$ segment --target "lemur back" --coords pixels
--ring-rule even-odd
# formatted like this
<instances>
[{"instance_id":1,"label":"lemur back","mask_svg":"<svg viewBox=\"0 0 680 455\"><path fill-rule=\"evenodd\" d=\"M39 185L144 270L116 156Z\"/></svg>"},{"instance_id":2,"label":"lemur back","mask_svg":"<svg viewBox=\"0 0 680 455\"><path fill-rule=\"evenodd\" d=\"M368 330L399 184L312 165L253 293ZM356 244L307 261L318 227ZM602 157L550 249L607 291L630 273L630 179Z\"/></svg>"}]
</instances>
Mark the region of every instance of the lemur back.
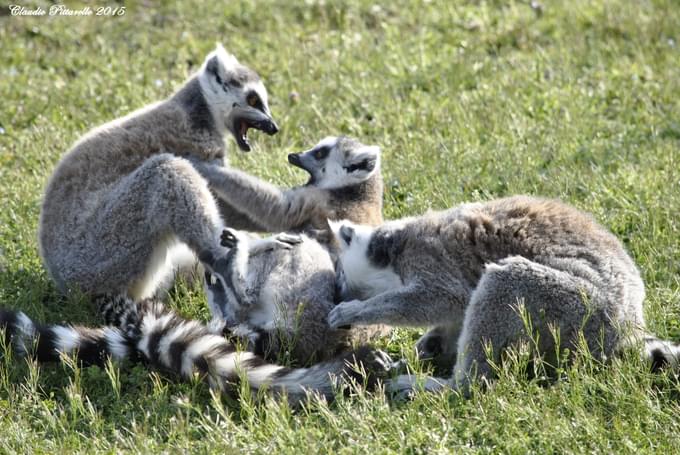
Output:
<instances>
[{"instance_id":1,"label":"lemur back","mask_svg":"<svg viewBox=\"0 0 680 455\"><path fill-rule=\"evenodd\" d=\"M336 306L329 315L329 325L386 323L396 325L434 327L418 343L419 355L443 357L450 368L455 363L452 379L445 381L430 381L426 385L434 390L446 385L466 390L471 379L492 377L491 361L497 362L504 348L528 338L521 313L529 317L540 342L539 351L546 356L566 348L575 350L582 334L592 354L599 358L609 358L634 339L646 344L646 354L656 365L665 362L677 365L679 347L646 335L642 307L645 294L642 280L635 264L617 239L588 215L557 201L518 196L483 203L465 204L450 210L387 223L376 229L345 222L332 226L341 247L340 259L345 269L346 285L361 294L362 300L347 301ZM411 378L402 377L392 383L396 389L413 386ZM487 342L493 347L493 358L488 359L486 353ZM554 330L560 331L560 346L555 346Z\"/></svg>"},{"instance_id":2,"label":"lemur back","mask_svg":"<svg viewBox=\"0 0 680 455\"><path fill-rule=\"evenodd\" d=\"M337 300L335 246L310 234L303 234L295 238L289 248L263 249L253 244L246 234L230 230L226 234L234 259L224 264L226 270L221 273L230 278L225 283L226 290L217 282L207 285L212 315L227 321L227 325L236 333L250 340L251 347L273 361L282 353L300 364L331 357L353 341L363 343L388 331L387 326L354 327L350 330L343 329L331 330L325 319ZM310 181L300 190L315 189L318 195L325 194L324 206L329 217L343 216L368 224L376 224L382 222L382 184L379 149L363 145L354 139L328 137L307 152L289 155L289 162L310 172Z\"/></svg>"}]
</instances>

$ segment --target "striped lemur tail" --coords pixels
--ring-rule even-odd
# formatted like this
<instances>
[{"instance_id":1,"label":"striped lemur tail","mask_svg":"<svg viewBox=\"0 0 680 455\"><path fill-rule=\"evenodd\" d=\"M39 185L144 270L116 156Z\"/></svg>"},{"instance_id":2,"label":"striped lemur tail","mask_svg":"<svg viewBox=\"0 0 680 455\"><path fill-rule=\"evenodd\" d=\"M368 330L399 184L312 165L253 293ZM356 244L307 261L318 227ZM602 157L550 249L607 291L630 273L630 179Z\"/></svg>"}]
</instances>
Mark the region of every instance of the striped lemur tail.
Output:
<instances>
[{"instance_id":1,"label":"striped lemur tail","mask_svg":"<svg viewBox=\"0 0 680 455\"><path fill-rule=\"evenodd\" d=\"M103 365L108 357L117 360L147 361L153 367L176 374L187 380L197 373L207 380L211 387L222 392L235 390L241 378L246 377L253 394L264 388L277 397L286 394L292 405L305 399L308 392L319 394L330 400L334 397L336 383L356 382L365 384L367 388L373 388L389 369L390 361L385 353L365 347L308 368L292 368L271 364L250 352L238 352L235 344L221 336L221 332L197 321L185 319L158 301L149 299L136 303L124 296L108 297L97 299L108 326L93 328L71 325L44 325L34 322L22 312L0 310L0 329L5 329L5 343L19 356L30 356L41 362L56 361L63 354L73 355L80 362L87 365Z\"/></svg>"},{"instance_id":2,"label":"striped lemur tail","mask_svg":"<svg viewBox=\"0 0 680 455\"><path fill-rule=\"evenodd\" d=\"M648 335L643 339L644 343L644 355L651 363L651 367L652 371L657 371L666 367L670 367L677 370L680 365L680 343L676 343L666 340L660 339L650 335Z\"/></svg>"},{"instance_id":3,"label":"striped lemur tail","mask_svg":"<svg viewBox=\"0 0 680 455\"><path fill-rule=\"evenodd\" d=\"M98 328L68 325L46 325L34 322L24 312L0 309L0 329L4 330L5 334L4 338L6 349L12 349L14 353L22 357L31 357L40 362L46 362L59 361L62 354L75 354L77 359L84 365L103 365L109 356L116 361L131 359L136 360L134 339L126 335L125 331L115 326L109 325Z\"/></svg>"}]
</instances>

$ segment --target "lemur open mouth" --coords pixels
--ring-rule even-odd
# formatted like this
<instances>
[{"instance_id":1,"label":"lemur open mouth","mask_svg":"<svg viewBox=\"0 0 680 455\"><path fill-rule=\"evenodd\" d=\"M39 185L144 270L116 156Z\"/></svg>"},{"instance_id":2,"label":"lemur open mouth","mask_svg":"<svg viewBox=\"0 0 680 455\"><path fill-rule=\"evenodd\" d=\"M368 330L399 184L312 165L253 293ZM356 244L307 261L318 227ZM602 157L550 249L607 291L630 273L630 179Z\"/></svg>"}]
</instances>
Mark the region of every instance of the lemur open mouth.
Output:
<instances>
[{"instance_id":1,"label":"lemur open mouth","mask_svg":"<svg viewBox=\"0 0 680 455\"><path fill-rule=\"evenodd\" d=\"M248 140L247 133L250 126L246 121L241 121L237 120L234 130L235 134L234 135L237 143L240 149L246 152L252 150Z\"/></svg>"},{"instance_id":2,"label":"lemur open mouth","mask_svg":"<svg viewBox=\"0 0 680 455\"><path fill-rule=\"evenodd\" d=\"M310 176L310 178L306 185L311 185L315 184L316 180L313 173L304 165L300 157L300 153L292 153L288 155L288 162L292 165L302 169L306 171Z\"/></svg>"},{"instance_id":3,"label":"lemur open mouth","mask_svg":"<svg viewBox=\"0 0 680 455\"><path fill-rule=\"evenodd\" d=\"M249 142L247 134L249 129L257 129L271 135L278 133L278 127L274 121L266 114L255 109L246 109L238 107L234 109L233 121L231 131L238 145L241 150L247 152L251 150L251 146Z\"/></svg>"}]
</instances>

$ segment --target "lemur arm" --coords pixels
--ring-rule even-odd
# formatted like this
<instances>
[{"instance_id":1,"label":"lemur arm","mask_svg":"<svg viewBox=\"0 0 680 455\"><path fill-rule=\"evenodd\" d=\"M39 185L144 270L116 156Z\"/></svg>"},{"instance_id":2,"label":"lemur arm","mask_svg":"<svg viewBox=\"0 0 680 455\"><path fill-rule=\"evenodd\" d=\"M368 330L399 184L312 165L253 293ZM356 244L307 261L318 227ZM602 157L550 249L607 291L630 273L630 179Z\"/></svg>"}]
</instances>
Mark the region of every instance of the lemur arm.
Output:
<instances>
[{"instance_id":1,"label":"lemur arm","mask_svg":"<svg viewBox=\"0 0 680 455\"><path fill-rule=\"evenodd\" d=\"M223 200L222 198L218 197L217 201L220 214L226 225L234 229L242 230L252 232L261 232L266 231L266 228L260 223L255 222L246 214L238 210L230 204Z\"/></svg>"},{"instance_id":2,"label":"lemur arm","mask_svg":"<svg viewBox=\"0 0 680 455\"><path fill-rule=\"evenodd\" d=\"M337 328L349 325L368 325L381 323L398 326L426 326L439 325L449 320L462 319L464 313L465 303L449 293L417 283L411 283L399 288L381 293L366 300L353 300L339 303L329 314L328 321L331 328Z\"/></svg>"},{"instance_id":3,"label":"lemur arm","mask_svg":"<svg viewBox=\"0 0 680 455\"><path fill-rule=\"evenodd\" d=\"M267 182L241 171L230 168L208 163L194 161L193 165L208 182L211 189L222 199L237 210L245 214L268 231L275 232L299 228L308 223L325 227L325 211L323 205L323 199L319 190L313 187L296 188L287 190L283 190Z\"/></svg>"}]
</instances>

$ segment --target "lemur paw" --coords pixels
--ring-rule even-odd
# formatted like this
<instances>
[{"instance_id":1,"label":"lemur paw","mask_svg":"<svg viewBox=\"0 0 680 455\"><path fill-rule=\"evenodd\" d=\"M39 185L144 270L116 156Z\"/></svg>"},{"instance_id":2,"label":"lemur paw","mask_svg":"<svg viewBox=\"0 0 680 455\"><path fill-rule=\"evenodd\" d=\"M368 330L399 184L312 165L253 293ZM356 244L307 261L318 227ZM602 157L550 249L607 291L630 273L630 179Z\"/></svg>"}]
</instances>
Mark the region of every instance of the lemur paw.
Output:
<instances>
[{"instance_id":1,"label":"lemur paw","mask_svg":"<svg viewBox=\"0 0 680 455\"><path fill-rule=\"evenodd\" d=\"M230 228L225 228L221 235L221 243L220 241L221 246L228 248L233 248L237 246L239 242L239 239L236 231Z\"/></svg>"},{"instance_id":2,"label":"lemur paw","mask_svg":"<svg viewBox=\"0 0 680 455\"><path fill-rule=\"evenodd\" d=\"M390 372L394 374L407 374L409 371L409 366L408 361L404 358L400 358L400 359L393 361L390 366Z\"/></svg>"},{"instance_id":3,"label":"lemur paw","mask_svg":"<svg viewBox=\"0 0 680 455\"><path fill-rule=\"evenodd\" d=\"M299 244L303 242L302 236L300 235L283 232L276 235L273 239L277 242L278 246L287 249L291 249L294 245Z\"/></svg>"},{"instance_id":4,"label":"lemur paw","mask_svg":"<svg viewBox=\"0 0 680 455\"><path fill-rule=\"evenodd\" d=\"M225 320L219 317L213 317L206 325L208 332L215 335L222 335L226 330L227 325Z\"/></svg>"},{"instance_id":5,"label":"lemur paw","mask_svg":"<svg viewBox=\"0 0 680 455\"><path fill-rule=\"evenodd\" d=\"M375 349L369 346L362 346L356 350L344 354L344 362L346 367L344 372L345 378L359 383L363 383L367 390L373 390L390 376L390 372L393 362L389 355L383 351Z\"/></svg>"},{"instance_id":6,"label":"lemur paw","mask_svg":"<svg viewBox=\"0 0 680 455\"><path fill-rule=\"evenodd\" d=\"M383 368L385 372L391 372L397 362L393 361L389 354L384 351L377 349L374 354L375 356L375 363L379 365Z\"/></svg>"},{"instance_id":7,"label":"lemur paw","mask_svg":"<svg viewBox=\"0 0 680 455\"><path fill-rule=\"evenodd\" d=\"M360 321L360 314L364 305L362 301L358 300L351 300L353 301L342 302L336 306L329 312L328 319L328 324L333 329L344 328Z\"/></svg>"}]
</instances>

